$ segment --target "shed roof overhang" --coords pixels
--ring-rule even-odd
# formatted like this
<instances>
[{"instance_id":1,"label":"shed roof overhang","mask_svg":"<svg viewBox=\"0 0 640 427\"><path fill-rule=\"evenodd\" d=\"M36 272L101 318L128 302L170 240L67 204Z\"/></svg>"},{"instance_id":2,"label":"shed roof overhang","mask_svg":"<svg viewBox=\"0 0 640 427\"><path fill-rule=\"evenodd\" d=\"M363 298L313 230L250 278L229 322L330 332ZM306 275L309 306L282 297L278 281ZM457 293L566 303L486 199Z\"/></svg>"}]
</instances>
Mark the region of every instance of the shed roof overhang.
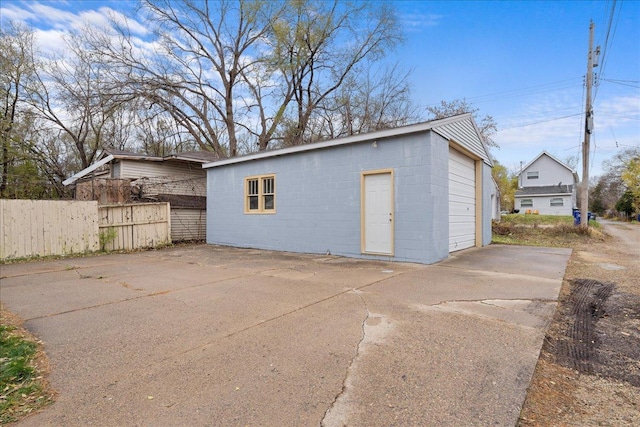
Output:
<instances>
[{"instance_id":1,"label":"shed roof overhang","mask_svg":"<svg viewBox=\"0 0 640 427\"><path fill-rule=\"evenodd\" d=\"M74 183L79 179L94 171L100 167L114 160L114 155L108 155L97 162L82 170L62 182L63 186L67 186Z\"/></svg>"}]
</instances>

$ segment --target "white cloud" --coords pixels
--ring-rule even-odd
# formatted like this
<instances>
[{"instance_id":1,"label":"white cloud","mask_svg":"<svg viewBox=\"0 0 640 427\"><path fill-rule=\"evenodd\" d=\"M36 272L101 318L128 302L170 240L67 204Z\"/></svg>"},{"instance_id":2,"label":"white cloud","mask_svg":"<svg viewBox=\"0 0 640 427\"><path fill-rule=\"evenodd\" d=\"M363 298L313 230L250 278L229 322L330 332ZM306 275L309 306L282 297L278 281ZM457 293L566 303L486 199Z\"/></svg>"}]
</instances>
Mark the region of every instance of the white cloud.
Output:
<instances>
[{"instance_id":1,"label":"white cloud","mask_svg":"<svg viewBox=\"0 0 640 427\"><path fill-rule=\"evenodd\" d=\"M442 18L442 15L435 14L429 13L403 13L399 15L399 20L404 31L411 32L421 31L425 28L438 26Z\"/></svg>"},{"instance_id":2,"label":"white cloud","mask_svg":"<svg viewBox=\"0 0 640 427\"><path fill-rule=\"evenodd\" d=\"M10 6L0 8L0 15L3 21L5 20L10 20L24 23L28 21L32 21L37 19L37 15L32 12L24 9L13 4L8 5Z\"/></svg>"},{"instance_id":3,"label":"white cloud","mask_svg":"<svg viewBox=\"0 0 640 427\"><path fill-rule=\"evenodd\" d=\"M35 29L34 31L39 51L48 55L63 52L66 48L64 38L67 33L66 31L54 29L48 30Z\"/></svg>"},{"instance_id":4,"label":"white cloud","mask_svg":"<svg viewBox=\"0 0 640 427\"><path fill-rule=\"evenodd\" d=\"M142 24L116 10L104 6L97 9L83 10L77 12L55 7L48 4L37 2L24 2L26 3L11 4L0 9L3 19L15 20L26 24L38 29L42 35L49 31L60 32L81 31L88 26L101 29L107 29L113 26L114 22L120 25L126 25L133 34L144 37L150 35L150 30Z\"/></svg>"}]
</instances>

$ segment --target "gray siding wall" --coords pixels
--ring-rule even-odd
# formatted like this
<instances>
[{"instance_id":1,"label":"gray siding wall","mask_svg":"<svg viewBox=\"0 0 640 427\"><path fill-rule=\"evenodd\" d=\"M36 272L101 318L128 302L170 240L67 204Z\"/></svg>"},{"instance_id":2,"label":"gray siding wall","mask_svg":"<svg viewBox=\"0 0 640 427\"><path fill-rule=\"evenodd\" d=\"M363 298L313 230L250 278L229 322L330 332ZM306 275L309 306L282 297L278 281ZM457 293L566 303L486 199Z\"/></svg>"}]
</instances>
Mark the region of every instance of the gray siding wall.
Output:
<instances>
[{"instance_id":1,"label":"gray siding wall","mask_svg":"<svg viewBox=\"0 0 640 427\"><path fill-rule=\"evenodd\" d=\"M176 208L171 206L171 238L173 242L182 241L204 240L206 237L206 211L202 209Z\"/></svg>"},{"instance_id":2,"label":"gray siding wall","mask_svg":"<svg viewBox=\"0 0 640 427\"><path fill-rule=\"evenodd\" d=\"M486 149L481 140L477 137L476 129L471 118L467 118L467 119L454 122L444 125L438 126L435 130L438 134L442 135L445 139L454 141L462 145L468 150L481 158L486 157Z\"/></svg>"},{"instance_id":3,"label":"gray siding wall","mask_svg":"<svg viewBox=\"0 0 640 427\"><path fill-rule=\"evenodd\" d=\"M274 157L208 169L207 226L207 243L309 253L323 253L373 259L389 259L389 257L365 255L361 254L361 190L361 172L382 169L394 169L395 255L391 260L427 263L437 262L448 257L448 184L447 175L448 141L432 132L426 132L377 141L377 147L373 147L371 141L279 157ZM276 214L253 215L244 214L244 177L263 174L276 174Z\"/></svg>"},{"instance_id":4,"label":"gray siding wall","mask_svg":"<svg viewBox=\"0 0 640 427\"><path fill-rule=\"evenodd\" d=\"M181 176L204 177L205 173L200 164L192 164L184 162L168 161L160 162L142 161L125 159L118 162L120 165L118 178L132 178L155 177L168 177L177 175Z\"/></svg>"},{"instance_id":5,"label":"gray siding wall","mask_svg":"<svg viewBox=\"0 0 640 427\"><path fill-rule=\"evenodd\" d=\"M492 213L494 208L491 197L492 193L497 195L492 179L491 171L491 167L482 162L482 198L483 196L482 205L482 245L485 246L490 244L492 239Z\"/></svg>"}]
</instances>

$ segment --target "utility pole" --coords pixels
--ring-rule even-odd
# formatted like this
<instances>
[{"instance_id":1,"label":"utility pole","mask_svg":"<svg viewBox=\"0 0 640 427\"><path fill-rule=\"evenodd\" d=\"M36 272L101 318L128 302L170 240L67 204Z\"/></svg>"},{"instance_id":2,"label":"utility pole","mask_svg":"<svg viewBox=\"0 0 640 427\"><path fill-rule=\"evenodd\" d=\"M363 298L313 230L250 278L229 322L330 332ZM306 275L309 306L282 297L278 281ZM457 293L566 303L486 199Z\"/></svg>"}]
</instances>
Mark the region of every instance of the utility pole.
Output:
<instances>
[{"instance_id":1,"label":"utility pole","mask_svg":"<svg viewBox=\"0 0 640 427\"><path fill-rule=\"evenodd\" d=\"M583 172L582 177L580 213L581 217L580 224L581 227L588 227L588 201L589 179L589 165L590 143L590 136L593 131L593 110L591 97L593 82L593 68L598 65L598 57L600 50L599 45L594 52L593 45L594 24L591 20L590 25L589 44L586 79L586 96L585 119L585 125L584 142L582 148Z\"/></svg>"}]
</instances>

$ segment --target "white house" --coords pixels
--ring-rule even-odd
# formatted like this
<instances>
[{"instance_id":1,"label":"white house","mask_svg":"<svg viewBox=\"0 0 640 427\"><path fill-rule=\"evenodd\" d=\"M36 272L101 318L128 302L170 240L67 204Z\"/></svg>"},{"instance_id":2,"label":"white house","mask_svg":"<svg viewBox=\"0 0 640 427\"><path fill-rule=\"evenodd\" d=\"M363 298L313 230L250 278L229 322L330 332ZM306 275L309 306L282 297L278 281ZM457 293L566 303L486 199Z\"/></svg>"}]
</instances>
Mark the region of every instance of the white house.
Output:
<instances>
[{"instance_id":1,"label":"white house","mask_svg":"<svg viewBox=\"0 0 640 427\"><path fill-rule=\"evenodd\" d=\"M572 215L573 210L576 206L576 194L578 181L577 172L544 150L533 160L522 168L518 176L518 190L516 191L514 207L522 213L535 213L551 215Z\"/></svg>"},{"instance_id":2,"label":"white house","mask_svg":"<svg viewBox=\"0 0 640 427\"><path fill-rule=\"evenodd\" d=\"M451 252L489 244L491 240L492 181L491 176L492 161L470 113L454 117L299 146L266 151L204 164L207 174L207 243L295 252L330 254L360 258L415 262L429 264L447 258Z\"/></svg>"}]
</instances>

